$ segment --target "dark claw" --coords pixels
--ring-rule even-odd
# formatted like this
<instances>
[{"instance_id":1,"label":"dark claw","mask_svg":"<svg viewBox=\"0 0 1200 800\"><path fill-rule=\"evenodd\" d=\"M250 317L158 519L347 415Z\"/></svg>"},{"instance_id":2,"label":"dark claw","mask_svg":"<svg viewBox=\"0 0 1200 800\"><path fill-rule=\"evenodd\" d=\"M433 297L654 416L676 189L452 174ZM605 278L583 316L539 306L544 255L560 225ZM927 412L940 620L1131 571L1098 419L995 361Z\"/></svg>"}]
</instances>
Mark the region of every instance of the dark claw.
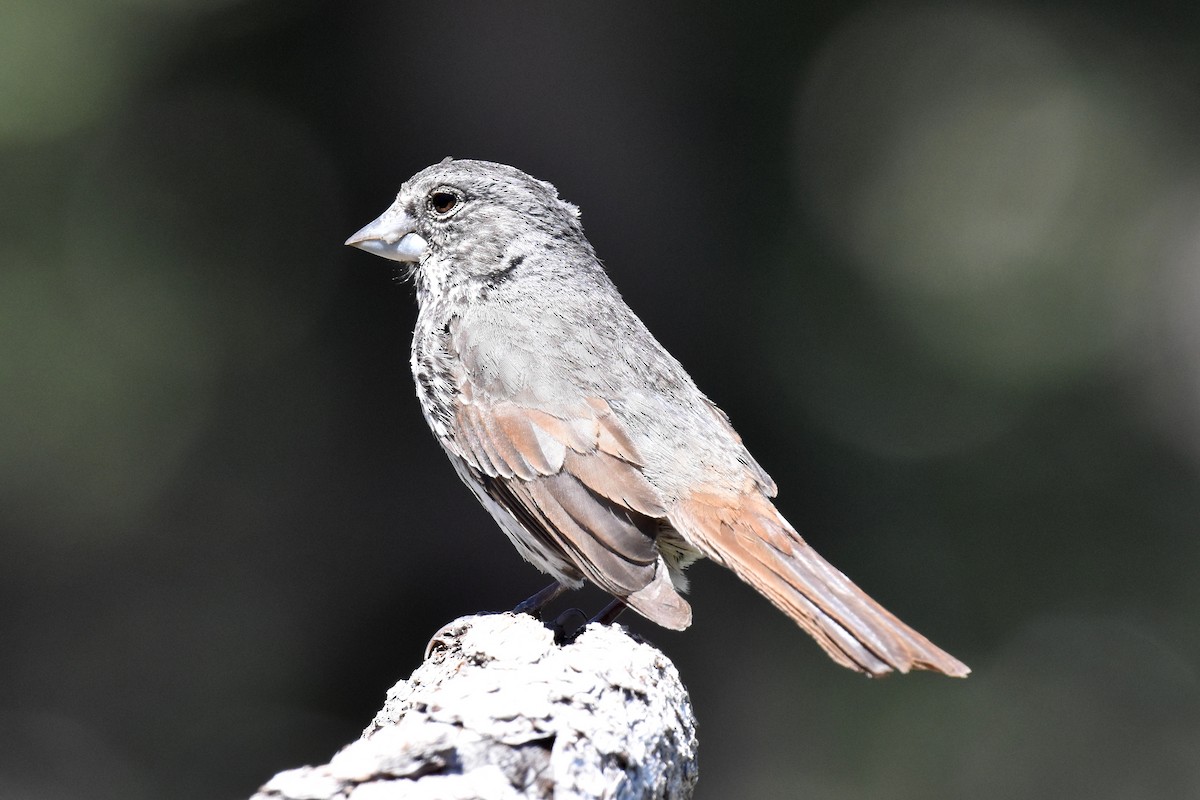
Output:
<instances>
[{"instance_id":1,"label":"dark claw","mask_svg":"<svg viewBox=\"0 0 1200 800\"><path fill-rule=\"evenodd\" d=\"M552 624L548 625L554 633L555 644L561 645L571 643L584 629L589 621L584 613L578 609L568 609L558 616Z\"/></svg>"},{"instance_id":2,"label":"dark claw","mask_svg":"<svg viewBox=\"0 0 1200 800\"><path fill-rule=\"evenodd\" d=\"M627 606L621 599L614 599L593 617L588 620L580 609L570 609L560 614L550 626L555 633L555 640L557 644L568 644L580 635L589 624L596 623L603 625L612 624ZM580 621L568 628L568 621L572 618Z\"/></svg>"}]
</instances>

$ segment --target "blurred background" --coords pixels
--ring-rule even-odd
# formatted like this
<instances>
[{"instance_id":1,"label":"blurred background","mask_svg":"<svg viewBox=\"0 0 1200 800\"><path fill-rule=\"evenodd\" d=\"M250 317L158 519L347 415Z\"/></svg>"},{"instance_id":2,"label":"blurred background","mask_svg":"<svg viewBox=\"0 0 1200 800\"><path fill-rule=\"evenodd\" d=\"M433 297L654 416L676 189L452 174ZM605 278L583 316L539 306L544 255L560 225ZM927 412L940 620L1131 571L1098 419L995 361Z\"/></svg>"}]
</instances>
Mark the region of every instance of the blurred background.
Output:
<instances>
[{"instance_id":1,"label":"blurred background","mask_svg":"<svg viewBox=\"0 0 1200 800\"><path fill-rule=\"evenodd\" d=\"M415 302L386 263L340 244L390 203L402 179L447 155L505 161L552 182L581 209L589 236L630 304L730 417L781 488L779 507L821 552L899 615L975 668L964 683L924 674L872 682L834 666L805 635L725 571L703 563L692 570L695 625L682 634L624 620L672 656L692 694L701 727L701 798L1200 798L1200 135L1200 16L1183 3L1038 3L570 4L413 3L253 0L9 0L0 11L0 719L0 798L244 798L277 770L324 761L365 726L389 687L418 665L427 638L457 615L508 607L544 585L460 484L421 420L407 365ZM583 591L568 602L595 611L605 598Z\"/></svg>"}]
</instances>

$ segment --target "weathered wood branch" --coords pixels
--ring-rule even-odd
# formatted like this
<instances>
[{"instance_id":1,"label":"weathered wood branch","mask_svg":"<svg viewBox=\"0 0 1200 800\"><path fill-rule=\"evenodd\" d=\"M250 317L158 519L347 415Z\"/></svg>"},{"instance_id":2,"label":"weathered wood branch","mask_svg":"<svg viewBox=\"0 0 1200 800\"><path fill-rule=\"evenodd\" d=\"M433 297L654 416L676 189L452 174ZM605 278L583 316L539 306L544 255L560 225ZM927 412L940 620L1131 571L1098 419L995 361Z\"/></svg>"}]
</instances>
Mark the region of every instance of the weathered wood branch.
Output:
<instances>
[{"instance_id":1,"label":"weathered wood branch","mask_svg":"<svg viewBox=\"0 0 1200 800\"><path fill-rule=\"evenodd\" d=\"M660 651L631 637L621 627L591 625L570 644L557 645L550 630L528 615L498 614L461 618L443 628L429 644L423 665L389 691L385 704L360 739L346 746L325 765L279 772L252 800L397 800L414 798L512 800L521 798L690 798L697 778L695 723L690 701L673 665Z\"/></svg>"}]
</instances>

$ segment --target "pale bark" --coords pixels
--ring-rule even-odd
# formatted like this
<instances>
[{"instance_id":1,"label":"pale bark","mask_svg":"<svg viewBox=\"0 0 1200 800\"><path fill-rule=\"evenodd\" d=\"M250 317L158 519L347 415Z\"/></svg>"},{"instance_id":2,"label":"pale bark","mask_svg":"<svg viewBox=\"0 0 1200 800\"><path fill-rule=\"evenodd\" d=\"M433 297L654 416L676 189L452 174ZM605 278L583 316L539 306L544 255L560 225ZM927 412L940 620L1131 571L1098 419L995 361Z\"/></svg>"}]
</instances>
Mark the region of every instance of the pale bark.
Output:
<instances>
[{"instance_id":1,"label":"pale bark","mask_svg":"<svg viewBox=\"0 0 1200 800\"><path fill-rule=\"evenodd\" d=\"M356 800L570 798L690 798L697 778L695 723L689 699L673 665L660 651L631 637L622 627L591 625L571 644L557 645L551 631L529 615L498 614L461 618L443 628L429 644L423 665L389 691L385 704L360 739L344 747L326 765L289 770L273 777L252 800Z\"/></svg>"}]
</instances>

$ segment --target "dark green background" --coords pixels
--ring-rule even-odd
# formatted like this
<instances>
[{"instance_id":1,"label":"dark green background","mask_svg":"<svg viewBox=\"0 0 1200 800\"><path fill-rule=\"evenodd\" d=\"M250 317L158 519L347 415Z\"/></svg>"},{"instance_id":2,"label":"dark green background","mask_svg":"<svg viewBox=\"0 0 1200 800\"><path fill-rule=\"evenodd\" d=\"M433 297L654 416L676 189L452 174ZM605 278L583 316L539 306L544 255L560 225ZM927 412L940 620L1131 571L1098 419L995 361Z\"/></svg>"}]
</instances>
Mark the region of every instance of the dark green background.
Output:
<instances>
[{"instance_id":1,"label":"dark green background","mask_svg":"<svg viewBox=\"0 0 1200 800\"><path fill-rule=\"evenodd\" d=\"M238 798L281 769L321 761L357 734L443 622L473 611L508 607L543 584L459 483L421 421L406 364L415 303L384 262L340 245L388 205L403 178L447 155L505 161L552 182L573 203L627 301L724 409L781 488L779 507L818 549L901 616L976 669L965 683L922 674L873 682L838 668L768 603L711 564L693 569L694 627L678 635L626 620L670 655L692 692L701 731L701 798L1167 798L1200 796L1198 521L1200 517L1200 22L1168 3L1126 4L502 4L12 0L0 13L0 797L19 798ZM604 598L587 591L571 601L594 610Z\"/></svg>"}]
</instances>

